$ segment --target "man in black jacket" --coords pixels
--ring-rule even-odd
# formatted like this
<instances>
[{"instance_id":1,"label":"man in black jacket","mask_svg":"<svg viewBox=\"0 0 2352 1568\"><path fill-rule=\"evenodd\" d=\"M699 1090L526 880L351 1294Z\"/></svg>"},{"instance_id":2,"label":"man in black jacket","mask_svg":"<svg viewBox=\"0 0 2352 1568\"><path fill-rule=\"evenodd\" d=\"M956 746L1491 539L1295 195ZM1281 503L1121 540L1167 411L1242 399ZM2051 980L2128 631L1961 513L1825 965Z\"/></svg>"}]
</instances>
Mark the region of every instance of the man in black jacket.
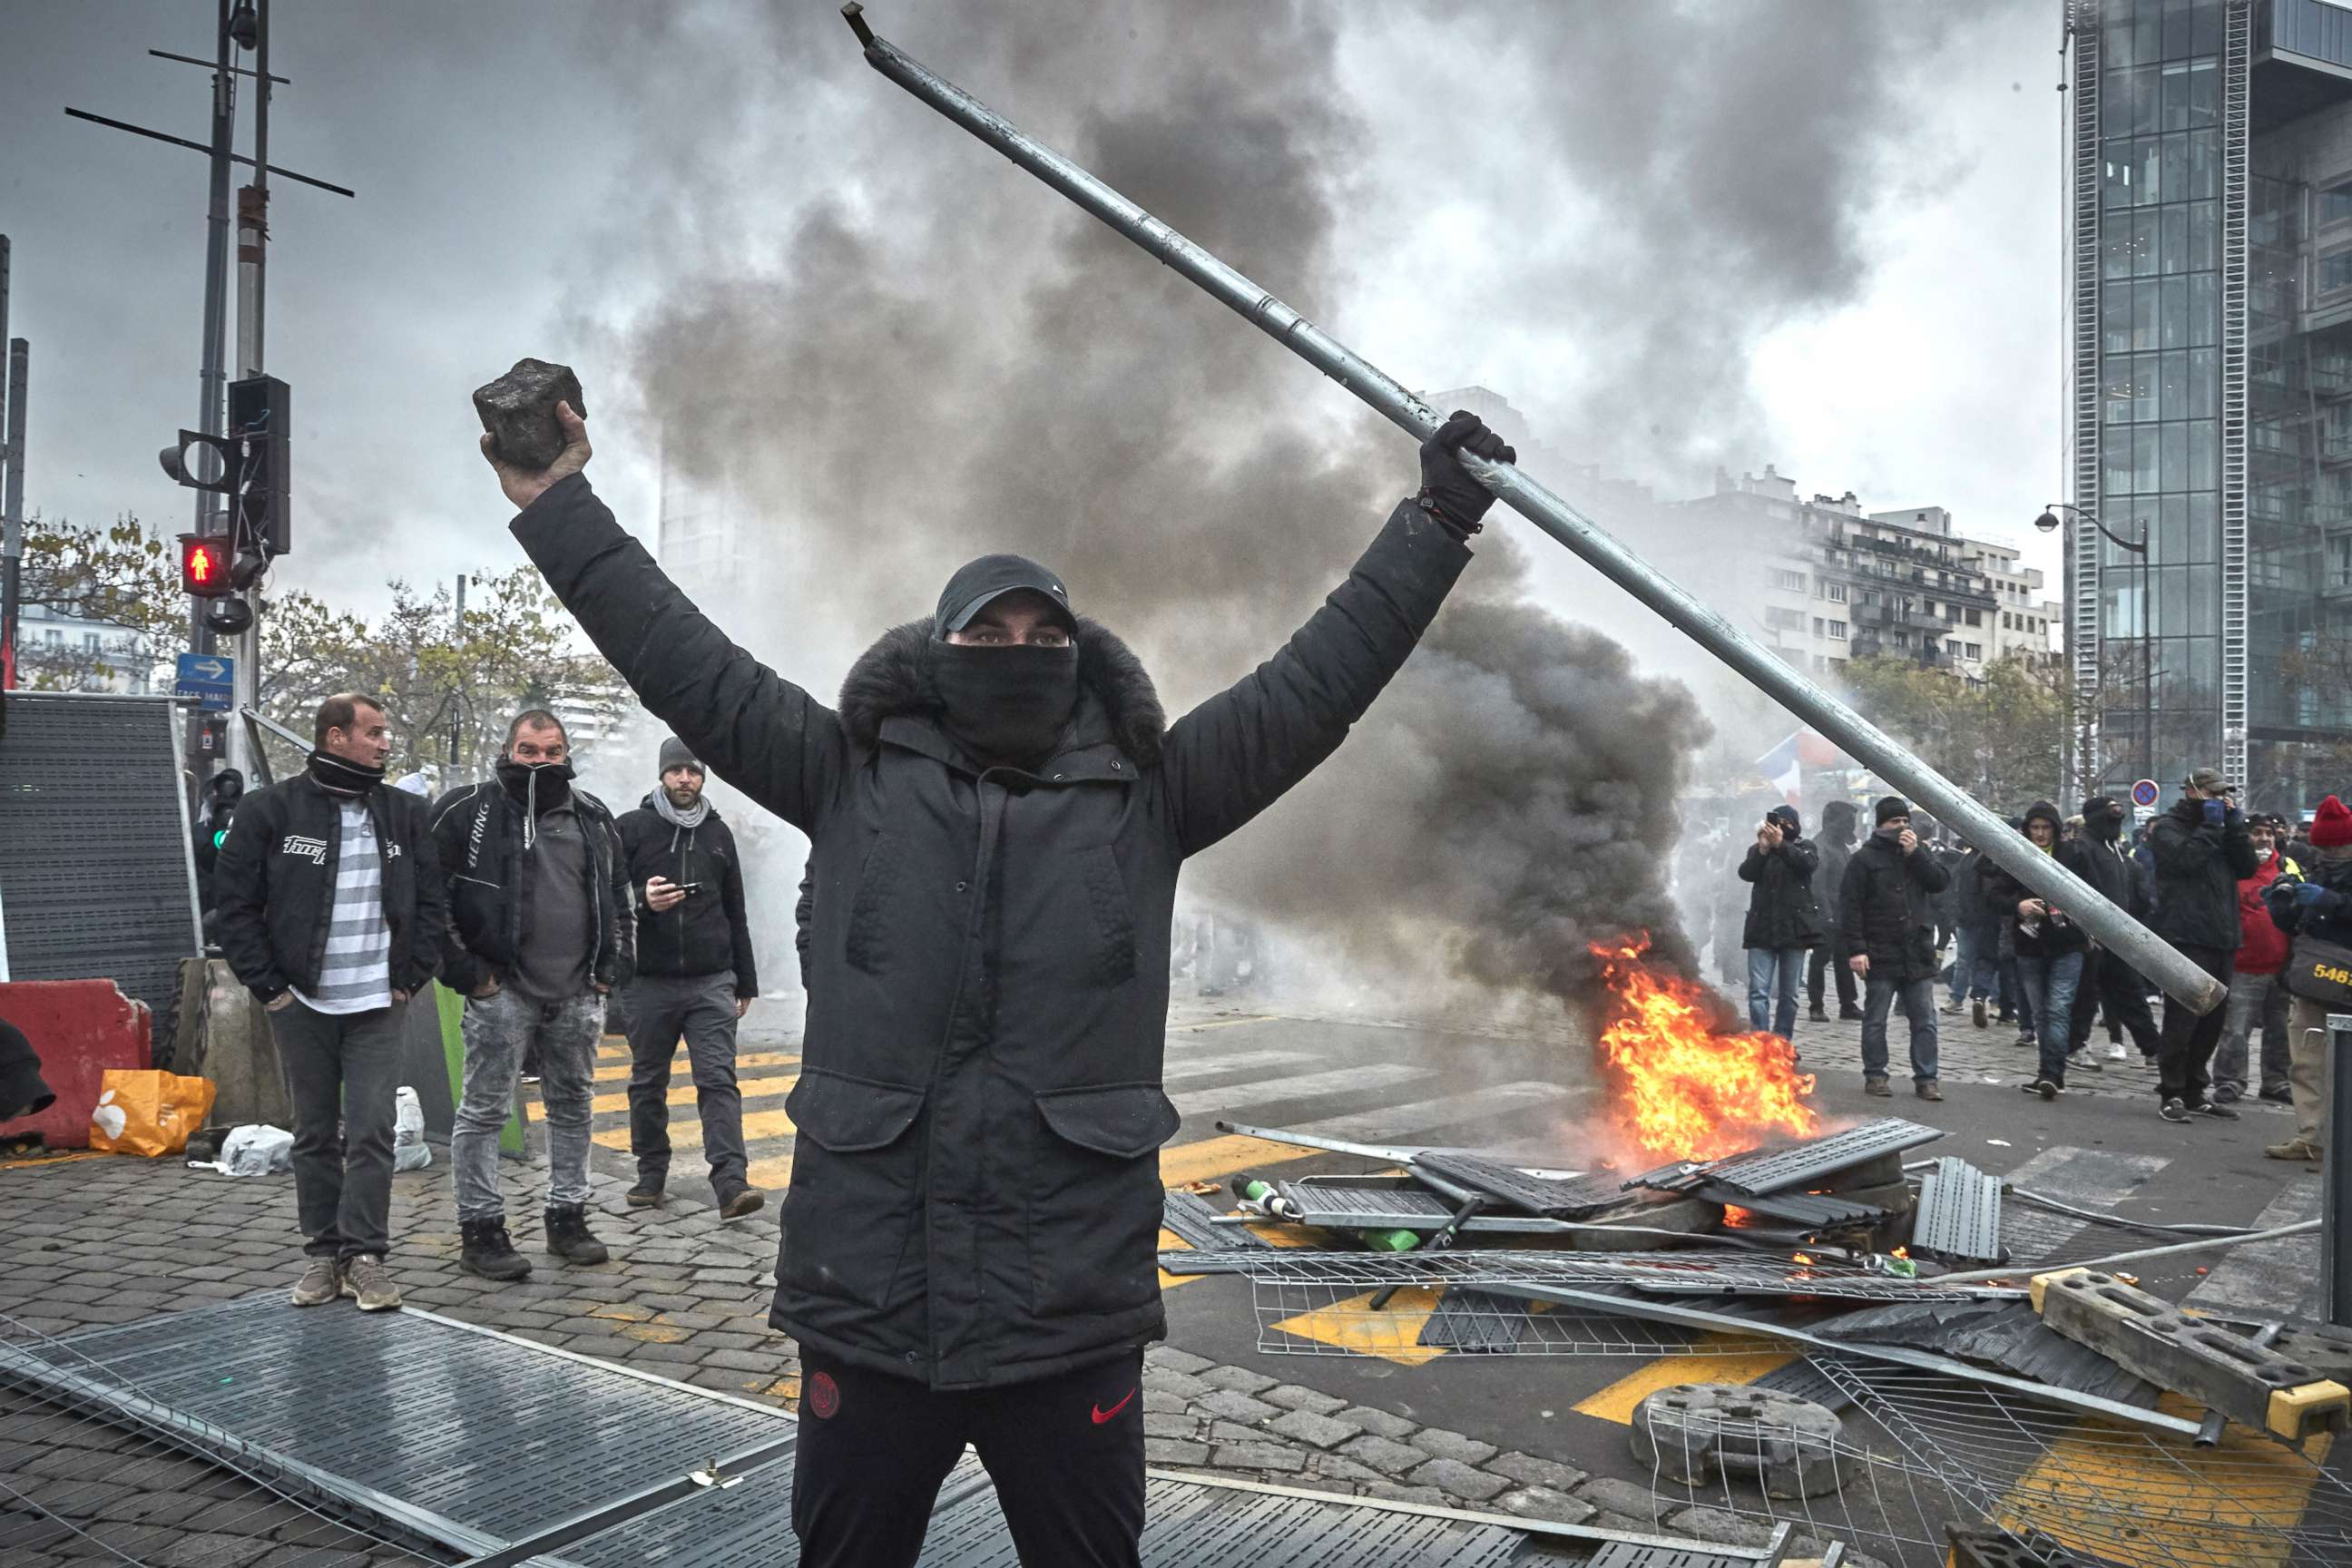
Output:
<instances>
[{"instance_id":1,"label":"man in black jacket","mask_svg":"<svg viewBox=\"0 0 2352 1568\"><path fill-rule=\"evenodd\" d=\"M626 999L633 1067L628 1089L632 1146L639 1175L626 1200L633 1208L660 1205L671 1158L667 1095L675 1050L683 1034L696 1092L700 1138L720 1215L732 1220L761 1208L764 1196L749 1185L735 1065L737 1024L759 994L740 865L731 831L704 795L705 769L684 742L672 735L659 748L659 784L616 824L629 881L637 897L636 964Z\"/></svg>"},{"instance_id":2,"label":"man in black jacket","mask_svg":"<svg viewBox=\"0 0 2352 1568\"><path fill-rule=\"evenodd\" d=\"M215 868L218 944L234 972L265 1006L291 1103L298 1214L310 1260L291 1296L298 1307L350 1296L364 1312L397 1309L401 1298L385 1268L404 1007L433 978L448 913L423 801L382 784L391 743L384 711L368 697L346 692L320 703L307 772L243 798Z\"/></svg>"},{"instance_id":3,"label":"man in black jacket","mask_svg":"<svg viewBox=\"0 0 2352 1568\"><path fill-rule=\"evenodd\" d=\"M1821 858L1814 879L1815 902L1824 928L1822 939L1813 946L1808 966L1809 1016L1815 1021L1825 1021L1824 972L1833 973L1841 1020L1856 1021L1862 1018L1855 979L1848 963L1851 956L1839 925L1839 909L1843 875L1853 851L1857 812L1851 801L1832 800L1824 806L1817 842Z\"/></svg>"},{"instance_id":4,"label":"man in black jacket","mask_svg":"<svg viewBox=\"0 0 2352 1568\"><path fill-rule=\"evenodd\" d=\"M2237 883L2259 868L2245 822L2234 801L2235 789L2218 770L2202 767L2185 779L2181 799L2151 825L2148 842L2154 860L2157 902L2153 931L2226 986L2231 982L2241 931ZM2167 997L2158 1054L2160 1112L2167 1121L2187 1121L2193 1114L2234 1121L2237 1112L2210 1100L2207 1067L2226 1022L2226 1010L2219 1006L2200 1016L2172 997Z\"/></svg>"},{"instance_id":5,"label":"man in black jacket","mask_svg":"<svg viewBox=\"0 0 2352 1568\"><path fill-rule=\"evenodd\" d=\"M1946 886L1947 875L1930 854L1924 853L1911 826L1908 802L1891 795L1874 804L1874 832L1852 856L1841 890L1841 927L1853 953L1848 963L1866 984L1862 1045L1865 1092L1882 1098L1889 1095L1887 1026L1891 1007L1899 1002L1909 1024L1909 1047L1916 1092L1922 1099L1940 1101L1934 981L1937 969L1933 898Z\"/></svg>"},{"instance_id":6,"label":"man in black jacket","mask_svg":"<svg viewBox=\"0 0 2352 1568\"><path fill-rule=\"evenodd\" d=\"M608 659L717 773L812 837L816 886L803 1068L787 1106L798 1129L772 1321L799 1341L805 1379L793 1509L805 1565L914 1563L936 1489L968 1442L978 1447L1024 1563L1136 1563L1142 1519L1141 1347L1166 1331L1154 1264L1162 1203L1156 1152L1181 1121L1160 1087L1173 905L1181 864L1243 826L1328 758L1409 655L1471 555L1465 542L1492 500L1455 455L1512 456L1472 415L1455 413L1422 449L1423 490L1397 506L1344 584L1270 661L1171 726L1141 663L1110 631L1075 614L1061 577L1019 556L985 555L955 573L931 617L891 630L852 668L836 713L737 648L667 578L579 477L590 451L580 419L559 408L571 444L543 475L499 468L518 538Z\"/></svg>"},{"instance_id":7,"label":"man in black jacket","mask_svg":"<svg viewBox=\"0 0 2352 1568\"><path fill-rule=\"evenodd\" d=\"M558 716L542 709L516 714L493 780L453 789L433 805L430 821L449 891L450 930L439 978L467 1000L463 1018L466 1066L450 1148L466 1272L498 1280L520 1279L530 1272L507 1232L497 1149L527 1056L537 1050L551 1174L544 1219L545 1249L569 1263L603 1263L609 1250L587 1227L593 1064L608 993L627 979L634 929L628 875L610 813L593 795L573 787L567 734Z\"/></svg>"},{"instance_id":8,"label":"man in black jacket","mask_svg":"<svg viewBox=\"0 0 2352 1568\"><path fill-rule=\"evenodd\" d=\"M2037 1073L2021 1088L2045 1100L2054 1100L2064 1088L2074 996L2083 973L2089 936L2063 910L2053 906L2004 868L1989 864L1982 878L1984 902L2000 913L2007 923L2020 982L2036 1027ZM2023 816L2025 836L2038 849L2088 882L2095 878L2088 850L2080 841L2063 840L2062 817L2053 803L2037 800Z\"/></svg>"},{"instance_id":9,"label":"man in black jacket","mask_svg":"<svg viewBox=\"0 0 2352 1568\"><path fill-rule=\"evenodd\" d=\"M2148 988L2144 977L2118 956L2093 943L2086 954L2082 984L2077 992L2069 1039L2069 1060L2077 1066L2093 1066L2087 1047L2095 1012L2104 1004L2110 1031L2119 1026L2127 1032L2147 1065L2155 1064L2161 1037L2147 1002ZM2125 809L2119 802L2103 795L2088 798L2082 804L2084 863L2077 872L2113 904L2144 921L2149 917L2137 872L2122 848ZM2115 1045L2105 1053L2109 1061L2128 1061L2122 1046Z\"/></svg>"},{"instance_id":10,"label":"man in black jacket","mask_svg":"<svg viewBox=\"0 0 2352 1568\"><path fill-rule=\"evenodd\" d=\"M1821 859L1817 847L1802 838L1799 813L1785 804L1769 811L1738 872L1740 879L1752 886L1742 941L1747 952L1750 1028L1759 1033L1769 1029L1786 1040L1792 1037L1801 971L1807 950L1821 942L1822 933L1811 883Z\"/></svg>"}]
</instances>

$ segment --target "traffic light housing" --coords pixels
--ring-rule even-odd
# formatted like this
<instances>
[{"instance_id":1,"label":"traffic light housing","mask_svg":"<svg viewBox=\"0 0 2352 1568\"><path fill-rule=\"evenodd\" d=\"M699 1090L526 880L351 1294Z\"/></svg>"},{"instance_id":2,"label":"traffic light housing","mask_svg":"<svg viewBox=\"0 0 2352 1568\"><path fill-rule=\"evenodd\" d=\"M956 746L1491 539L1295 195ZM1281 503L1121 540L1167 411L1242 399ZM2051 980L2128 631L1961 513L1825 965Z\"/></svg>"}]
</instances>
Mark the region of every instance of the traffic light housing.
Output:
<instances>
[{"instance_id":1,"label":"traffic light housing","mask_svg":"<svg viewBox=\"0 0 2352 1568\"><path fill-rule=\"evenodd\" d=\"M181 584L184 592L199 598L215 599L226 596L234 592L231 578L230 541L225 536L185 533L179 535Z\"/></svg>"},{"instance_id":2,"label":"traffic light housing","mask_svg":"<svg viewBox=\"0 0 2352 1568\"><path fill-rule=\"evenodd\" d=\"M290 391L283 381L266 375L232 382L226 390L227 438L242 444L242 461L239 476L240 543L268 558L287 553L290 548ZM257 576L263 563L257 560L252 569Z\"/></svg>"}]
</instances>

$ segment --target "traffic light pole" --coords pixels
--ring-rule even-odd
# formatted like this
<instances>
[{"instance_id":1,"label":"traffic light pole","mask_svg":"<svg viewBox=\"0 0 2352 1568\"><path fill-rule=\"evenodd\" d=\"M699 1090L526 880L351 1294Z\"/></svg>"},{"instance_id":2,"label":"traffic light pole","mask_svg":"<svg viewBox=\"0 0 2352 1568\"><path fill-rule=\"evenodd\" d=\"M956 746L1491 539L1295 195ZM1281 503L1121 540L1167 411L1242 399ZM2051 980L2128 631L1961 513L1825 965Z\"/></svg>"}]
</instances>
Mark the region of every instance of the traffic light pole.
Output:
<instances>
[{"instance_id":1,"label":"traffic light pole","mask_svg":"<svg viewBox=\"0 0 2352 1568\"><path fill-rule=\"evenodd\" d=\"M255 127L252 183L238 192L237 252L238 267L237 372L239 380L261 375L264 369L268 133L269 99L269 0L257 0ZM249 625L234 638L233 714L255 710L258 697L258 589L248 587L239 595L255 612ZM232 719L227 727L227 760L248 782L257 776L250 752L254 744L249 727ZM283 485L286 476L272 473L268 482Z\"/></svg>"},{"instance_id":2,"label":"traffic light pole","mask_svg":"<svg viewBox=\"0 0 2352 1568\"><path fill-rule=\"evenodd\" d=\"M216 437L223 433L225 385L223 353L226 310L226 248L228 237L231 161L234 151L235 94L234 44L230 33L231 0L217 0L216 61L214 77L208 198L198 432ZM187 718L186 754L199 786L220 757L204 751L205 714L192 710ZM199 655L215 653L214 635L205 623L205 601L191 601L189 648ZM194 531L201 536L222 532L212 493L195 490Z\"/></svg>"}]
</instances>

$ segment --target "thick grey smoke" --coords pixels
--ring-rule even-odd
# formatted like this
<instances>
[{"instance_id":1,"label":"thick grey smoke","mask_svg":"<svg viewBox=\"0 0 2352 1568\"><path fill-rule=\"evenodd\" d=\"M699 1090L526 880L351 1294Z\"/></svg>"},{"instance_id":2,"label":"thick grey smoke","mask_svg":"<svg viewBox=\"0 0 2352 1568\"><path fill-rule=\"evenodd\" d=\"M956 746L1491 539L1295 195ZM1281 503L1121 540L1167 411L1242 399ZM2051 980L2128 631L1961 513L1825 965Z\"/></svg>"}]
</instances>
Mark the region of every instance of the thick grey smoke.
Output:
<instances>
[{"instance_id":1,"label":"thick grey smoke","mask_svg":"<svg viewBox=\"0 0 2352 1568\"><path fill-rule=\"evenodd\" d=\"M982 549L1018 549L1055 564L1082 606L1121 631L1146 658L1173 713L1247 671L1307 615L1416 477L1412 447L1182 281L865 69L831 16L775 9L731 46L746 71L793 61L806 89L768 120L749 111L722 180L683 155L656 187L679 255L665 297L627 331L632 368L673 470L730 491L765 514L787 561L786 602L730 618L739 636L823 693L856 647L812 658L809 639L878 629L925 609L949 570ZM1678 963L1689 956L1664 888L1688 757L1708 728L1682 687L1641 675L1622 646L1526 604L1527 566L1500 509L1468 576L1423 647L1345 749L1297 795L1195 868L1194 890L1277 921L1337 963L1420 995L1444 978L1493 994L1582 997L1593 972L1585 944L1639 926ZM958 6L882 29L1312 315L1346 289L1339 215L1365 180L1370 132L1340 83L1338 8L1228 3L1106 13L1075 5ZM1554 257L1580 321L1625 318L1623 354L1654 371L1644 417L1689 353L1673 311L1744 319L1739 301L1636 300L1643 261L1740 226L1738 208L1701 217L1637 216L1611 255L1630 275ZM772 247L738 232L736 180L762 155L838 157L839 194L803 210ZM1780 256L1769 226L1751 237L1762 315L1851 287L1844 239ZM1585 19L1547 6L1542 26L1608 44L1584 73L1679 71L1641 7L1603 6ZM1685 413L1710 420L1736 416L1737 331ZM1598 133L1627 144L1730 132L1721 112L1695 110L1696 124L1612 123ZM1631 171L1598 184L1601 200L1650 203ZM1842 193L1816 180L1782 197L1834 210ZM1638 163L1654 176L1687 161L1662 145ZM1430 310L1460 309L1433 278Z\"/></svg>"}]
</instances>

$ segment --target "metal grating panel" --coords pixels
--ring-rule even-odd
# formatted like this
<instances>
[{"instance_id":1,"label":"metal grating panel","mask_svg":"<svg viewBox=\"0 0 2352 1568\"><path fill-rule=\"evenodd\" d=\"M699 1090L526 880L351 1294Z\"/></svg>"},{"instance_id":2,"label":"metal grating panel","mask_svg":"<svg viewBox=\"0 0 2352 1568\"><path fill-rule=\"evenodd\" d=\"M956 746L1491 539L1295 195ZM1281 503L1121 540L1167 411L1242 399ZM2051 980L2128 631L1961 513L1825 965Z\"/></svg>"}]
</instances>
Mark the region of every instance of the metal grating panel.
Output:
<instances>
[{"instance_id":1,"label":"metal grating panel","mask_svg":"<svg viewBox=\"0 0 2352 1568\"><path fill-rule=\"evenodd\" d=\"M146 1004L161 1026L176 996L180 962L200 952L189 829L181 791L175 710L167 699L16 691L5 693L5 727L0 730L0 920L4 920L7 974L16 980L112 978L126 995Z\"/></svg>"},{"instance_id":2,"label":"metal grating panel","mask_svg":"<svg viewBox=\"0 0 2352 1568\"><path fill-rule=\"evenodd\" d=\"M1714 1184L1756 1196L1782 1192L1941 1138L1943 1131L1899 1118L1872 1120L1832 1135L1786 1145L1748 1151L1711 1162L1685 1162L1639 1175L1626 1184L1685 1193L1703 1184Z\"/></svg>"},{"instance_id":3,"label":"metal grating panel","mask_svg":"<svg viewBox=\"0 0 2352 1568\"><path fill-rule=\"evenodd\" d=\"M1277 1181L1277 1190L1299 1209L1302 1224L1349 1229L1382 1228L1428 1228L1443 1225L1454 1212L1454 1206L1423 1190L1403 1186L1356 1186L1309 1181Z\"/></svg>"},{"instance_id":4,"label":"metal grating panel","mask_svg":"<svg viewBox=\"0 0 2352 1568\"><path fill-rule=\"evenodd\" d=\"M1756 1568L1753 1558L1727 1556L1709 1551L1641 1545L1622 1542L1610 1542L1591 1558L1586 1568Z\"/></svg>"},{"instance_id":5,"label":"metal grating panel","mask_svg":"<svg viewBox=\"0 0 2352 1568\"><path fill-rule=\"evenodd\" d=\"M1566 1220L1582 1219L1624 1203L1622 1184L1614 1180L1555 1180L1534 1176L1514 1167L1454 1151L1433 1150L1415 1157L1413 1166L1536 1215Z\"/></svg>"},{"instance_id":6,"label":"metal grating panel","mask_svg":"<svg viewBox=\"0 0 2352 1568\"><path fill-rule=\"evenodd\" d=\"M1198 1194L1172 1188L1164 1194L1162 1226L1194 1249L1265 1248L1273 1245L1244 1226L1214 1224L1213 1219L1221 1211Z\"/></svg>"},{"instance_id":7,"label":"metal grating panel","mask_svg":"<svg viewBox=\"0 0 2352 1568\"><path fill-rule=\"evenodd\" d=\"M2001 1182L1962 1159L1947 1155L1923 1176L1911 1247L1941 1258L2000 1263L2006 1258L2001 1240Z\"/></svg>"},{"instance_id":8,"label":"metal grating panel","mask_svg":"<svg viewBox=\"0 0 2352 1568\"><path fill-rule=\"evenodd\" d=\"M1891 1210L1825 1194L1755 1194L1711 1185L1700 1187L1692 1195L1702 1201L1742 1207L1759 1216L1778 1220L1813 1232L1874 1226L1889 1217Z\"/></svg>"},{"instance_id":9,"label":"metal grating panel","mask_svg":"<svg viewBox=\"0 0 2352 1568\"><path fill-rule=\"evenodd\" d=\"M2222 61L2221 304L2221 772L2242 787L2247 781L2249 670L2249 428L2250 83L2252 45L2252 0L2226 0Z\"/></svg>"}]
</instances>

